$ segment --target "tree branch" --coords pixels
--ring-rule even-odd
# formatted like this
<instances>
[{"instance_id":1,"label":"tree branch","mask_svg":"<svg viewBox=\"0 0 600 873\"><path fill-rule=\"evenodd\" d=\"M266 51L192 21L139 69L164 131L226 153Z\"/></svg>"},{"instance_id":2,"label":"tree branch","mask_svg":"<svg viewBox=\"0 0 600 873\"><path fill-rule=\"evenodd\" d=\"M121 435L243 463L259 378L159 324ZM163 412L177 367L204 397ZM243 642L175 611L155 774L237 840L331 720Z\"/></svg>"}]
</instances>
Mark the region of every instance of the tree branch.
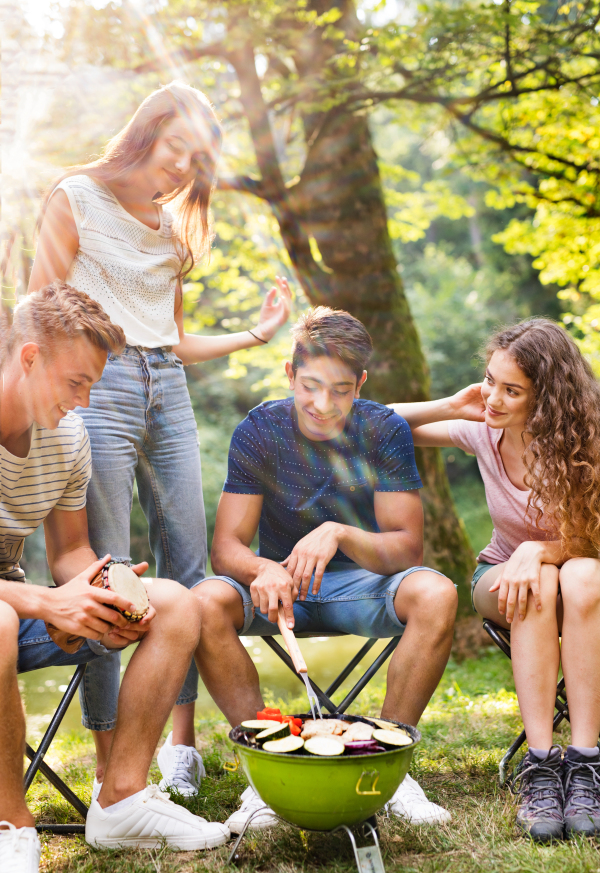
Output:
<instances>
[{"instance_id":1,"label":"tree branch","mask_svg":"<svg viewBox=\"0 0 600 873\"><path fill-rule=\"evenodd\" d=\"M189 49L185 48L179 49L171 55L169 55L169 62L176 63L183 63L197 60L203 57L218 57L228 61L227 50L223 42L215 42L210 44ZM166 65L165 58L156 58L151 61L149 61L132 68L134 73L143 73L157 71L164 69Z\"/></svg>"}]
</instances>

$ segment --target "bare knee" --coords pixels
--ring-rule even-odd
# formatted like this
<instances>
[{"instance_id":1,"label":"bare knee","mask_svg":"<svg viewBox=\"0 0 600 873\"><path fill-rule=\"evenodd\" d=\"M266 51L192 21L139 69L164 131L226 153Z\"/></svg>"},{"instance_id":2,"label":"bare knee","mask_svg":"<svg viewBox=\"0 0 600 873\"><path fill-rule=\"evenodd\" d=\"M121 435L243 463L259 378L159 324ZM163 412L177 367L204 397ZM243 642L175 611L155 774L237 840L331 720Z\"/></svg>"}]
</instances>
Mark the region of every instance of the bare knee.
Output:
<instances>
[{"instance_id":1,"label":"bare knee","mask_svg":"<svg viewBox=\"0 0 600 873\"><path fill-rule=\"evenodd\" d=\"M600 605L600 561L593 558L574 558L565 562L561 569L559 574L562 600L565 609L575 609L582 613L588 613L596 610Z\"/></svg>"},{"instance_id":2,"label":"bare knee","mask_svg":"<svg viewBox=\"0 0 600 873\"><path fill-rule=\"evenodd\" d=\"M396 612L401 621L406 622L417 619L426 622L430 629L447 630L452 631L458 604L458 595L454 584L446 577L430 571L419 571L408 576L401 582L394 601Z\"/></svg>"},{"instance_id":3,"label":"bare knee","mask_svg":"<svg viewBox=\"0 0 600 873\"><path fill-rule=\"evenodd\" d=\"M0 601L0 638L2 641L0 648L0 663L13 665L16 661L18 654L19 618L14 608L4 601Z\"/></svg>"},{"instance_id":4,"label":"bare knee","mask_svg":"<svg viewBox=\"0 0 600 873\"><path fill-rule=\"evenodd\" d=\"M244 609L242 599L238 591L229 584L220 579L209 577L193 589L193 594L197 599L201 607L203 626L203 634L219 634L225 629L233 627L237 632L244 626Z\"/></svg>"},{"instance_id":5,"label":"bare knee","mask_svg":"<svg viewBox=\"0 0 600 873\"><path fill-rule=\"evenodd\" d=\"M156 611L157 624L164 630L175 630L182 642L189 636L194 644L200 634L201 614L200 604L191 591L173 580L161 579L154 579L148 587L149 601Z\"/></svg>"}]
</instances>

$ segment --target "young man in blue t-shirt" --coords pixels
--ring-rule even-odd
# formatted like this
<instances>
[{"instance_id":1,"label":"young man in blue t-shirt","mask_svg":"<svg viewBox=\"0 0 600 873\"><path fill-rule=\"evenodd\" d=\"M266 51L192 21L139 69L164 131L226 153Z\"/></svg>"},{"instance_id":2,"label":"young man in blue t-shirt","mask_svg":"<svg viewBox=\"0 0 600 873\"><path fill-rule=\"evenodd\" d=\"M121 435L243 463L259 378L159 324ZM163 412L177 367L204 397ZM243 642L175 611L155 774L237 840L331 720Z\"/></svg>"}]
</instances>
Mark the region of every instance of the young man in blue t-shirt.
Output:
<instances>
[{"instance_id":1,"label":"young man in blue t-shirt","mask_svg":"<svg viewBox=\"0 0 600 873\"><path fill-rule=\"evenodd\" d=\"M294 328L293 357L285 366L293 397L261 404L236 428L230 447L228 473L219 505L212 549L212 568L220 575L203 581L195 589L203 604L203 628L196 659L208 691L233 726L254 717L263 708L258 673L238 635L265 636L276 634L278 605L281 601L288 626L299 632L337 632L384 638L403 635L388 668L387 692L381 716L416 725L439 681L449 657L457 602L454 584L438 572L421 566L423 551L423 517L412 437L408 423L387 407L359 398L373 344L363 324L347 313L320 306L303 316ZM416 823L448 820L449 813L429 801L408 775L390 803L390 810ZM249 787L243 796L243 806L226 824L239 833L250 813L263 803ZM252 826L268 826L276 821L266 811L253 819ZM249 547L259 529L259 555Z\"/></svg>"}]
</instances>

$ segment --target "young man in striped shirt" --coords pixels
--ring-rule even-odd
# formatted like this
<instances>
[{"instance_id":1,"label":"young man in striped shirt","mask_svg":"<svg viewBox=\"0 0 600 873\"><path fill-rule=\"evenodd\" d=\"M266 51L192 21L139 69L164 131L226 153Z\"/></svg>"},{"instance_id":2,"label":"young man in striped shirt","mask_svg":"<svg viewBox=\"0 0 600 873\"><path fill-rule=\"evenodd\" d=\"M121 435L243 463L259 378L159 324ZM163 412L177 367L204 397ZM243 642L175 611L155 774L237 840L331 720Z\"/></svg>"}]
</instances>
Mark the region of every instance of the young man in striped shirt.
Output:
<instances>
[{"instance_id":1,"label":"young man in striped shirt","mask_svg":"<svg viewBox=\"0 0 600 873\"><path fill-rule=\"evenodd\" d=\"M4 873L38 873L40 846L23 794L24 718L16 673L56 665L84 663L140 640L124 676L119 702L118 722L100 795L93 799L86 823L86 840L99 846L161 845L161 834L171 847L184 850L208 848L225 842L230 833L224 825L210 823L175 804L155 786L146 787L147 774L158 740L187 672L201 630L198 601L182 586L170 580L147 580L151 605L149 615L133 626L110 606L131 610L131 604L116 593L89 585L110 556L98 560L89 544L85 504L86 490L91 474L90 444L82 420L70 410L88 405L91 386L100 379L109 352L120 353L125 343L122 329L112 324L98 303L67 285L56 283L28 296L16 309L12 326L0 321L0 659L0 870ZM24 538L44 522L48 563L57 588L26 585L20 565ZM71 638L63 650L53 639ZM144 563L133 569L140 575L148 566Z\"/></svg>"}]
</instances>

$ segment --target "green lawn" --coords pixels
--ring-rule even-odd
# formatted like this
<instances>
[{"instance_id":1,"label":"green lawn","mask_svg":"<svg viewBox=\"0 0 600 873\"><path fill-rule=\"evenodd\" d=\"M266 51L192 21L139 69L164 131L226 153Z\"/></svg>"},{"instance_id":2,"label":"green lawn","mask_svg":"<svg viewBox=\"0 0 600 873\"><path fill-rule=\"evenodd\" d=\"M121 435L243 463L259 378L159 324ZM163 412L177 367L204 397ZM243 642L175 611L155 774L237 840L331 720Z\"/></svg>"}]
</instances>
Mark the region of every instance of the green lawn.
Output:
<instances>
[{"instance_id":1,"label":"green lawn","mask_svg":"<svg viewBox=\"0 0 600 873\"><path fill-rule=\"evenodd\" d=\"M412 772L432 799L452 810L453 822L443 827L411 827L394 818L379 817L383 855L386 871L482 871L546 873L600 870L600 855L594 842L581 840L545 847L536 846L520 836L515 824L515 806L511 795L498 787L497 765L502 753L521 727L509 662L497 652L486 649L478 658L450 664L422 722L423 741L415 754ZM81 838L43 836L42 870L54 873L180 873L225 870L228 847L202 853L171 853L166 851L110 852L90 850ZM246 839L240 859L243 871L352 871L353 859L347 838L305 833L284 826ZM208 770L199 798L188 804L190 809L208 818L222 821L237 807L237 799L246 784L242 776L225 773L222 762L232 758L225 725L215 718L197 722L198 738ZM50 763L58 766L78 792L89 800L92 778L93 753L88 733L60 735L49 756ZM39 776L30 793L31 806L38 820L70 820L70 811L46 782ZM380 683L365 690L352 709L356 713L376 713L381 705L383 687ZM285 701L287 711L298 711L305 702L301 698ZM558 735L558 742L567 745L567 733ZM158 771L153 769L151 779L159 781Z\"/></svg>"}]
</instances>

